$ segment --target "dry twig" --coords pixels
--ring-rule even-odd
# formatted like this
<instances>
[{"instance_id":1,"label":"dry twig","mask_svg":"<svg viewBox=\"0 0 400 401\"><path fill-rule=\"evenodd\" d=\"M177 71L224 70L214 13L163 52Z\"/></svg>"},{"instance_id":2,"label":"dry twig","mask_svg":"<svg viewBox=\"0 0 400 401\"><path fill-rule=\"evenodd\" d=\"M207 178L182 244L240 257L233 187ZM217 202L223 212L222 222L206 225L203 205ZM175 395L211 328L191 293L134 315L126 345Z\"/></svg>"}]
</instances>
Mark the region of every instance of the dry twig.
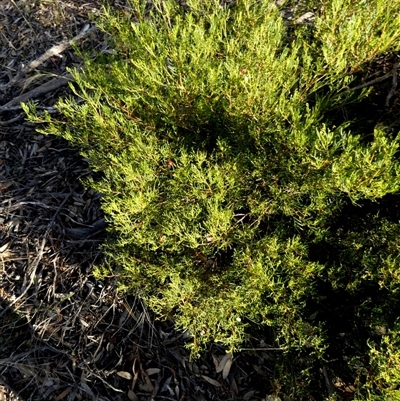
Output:
<instances>
[{"instance_id":1,"label":"dry twig","mask_svg":"<svg viewBox=\"0 0 400 401\"><path fill-rule=\"evenodd\" d=\"M84 38L96 30L96 27L92 27L88 24L86 24L79 34L70 40L64 41L57 45L52 46L49 50L46 51L43 55L29 63L27 66L23 66L18 72L16 76L12 79L5 85L0 86L0 90L4 91L17 84L22 87L26 80L22 78L25 74L36 68L50 58L56 56L58 56L68 48L78 41Z\"/></svg>"},{"instance_id":2,"label":"dry twig","mask_svg":"<svg viewBox=\"0 0 400 401\"><path fill-rule=\"evenodd\" d=\"M22 95L16 97L4 105L0 107L0 113L3 112L10 111L11 109L15 110L15 106L21 103L55 90L65 85L72 80L72 76L69 74L65 74L67 75L55 78L50 81L43 84ZM8 123L7 121L3 123Z\"/></svg>"},{"instance_id":3,"label":"dry twig","mask_svg":"<svg viewBox=\"0 0 400 401\"><path fill-rule=\"evenodd\" d=\"M392 77L392 87L386 99L386 100L385 104L388 108L390 99L394 96L397 86L397 72L399 68L400 65L400 61L396 61L398 62L395 62L391 71L382 76L372 80L364 83L353 88L349 88L346 92L358 90L366 87L374 85L387 79L391 77Z\"/></svg>"}]
</instances>

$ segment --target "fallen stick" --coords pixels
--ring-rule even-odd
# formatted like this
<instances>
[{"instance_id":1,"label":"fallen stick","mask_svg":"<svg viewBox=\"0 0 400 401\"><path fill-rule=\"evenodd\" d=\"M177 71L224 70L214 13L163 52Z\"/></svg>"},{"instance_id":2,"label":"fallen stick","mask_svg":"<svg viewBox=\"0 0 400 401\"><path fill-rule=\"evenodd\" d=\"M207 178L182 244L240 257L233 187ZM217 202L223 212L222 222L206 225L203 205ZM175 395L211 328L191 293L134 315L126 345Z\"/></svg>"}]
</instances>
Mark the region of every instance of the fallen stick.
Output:
<instances>
[{"instance_id":1,"label":"fallen stick","mask_svg":"<svg viewBox=\"0 0 400 401\"><path fill-rule=\"evenodd\" d=\"M82 29L80 33L70 40L64 41L57 45L55 45L48 50L41 56L37 59L29 63L26 67L22 68L22 72L25 73L30 71L36 68L44 62L50 58L54 56L58 56L74 43L83 38L87 36L92 32L96 30L96 27L89 27L89 24L86 24L84 28Z\"/></svg>"},{"instance_id":2,"label":"fallen stick","mask_svg":"<svg viewBox=\"0 0 400 401\"><path fill-rule=\"evenodd\" d=\"M396 77L397 79L397 69L399 68L400 62L396 62L393 66L392 70L382 76L355 87L347 89L346 92L352 91L364 88L373 85L389 78L390 77Z\"/></svg>"},{"instance_id":3,"label":"fallen stick","mask_svg":"<svg viewBox=\"0 0 400 401\"><path fill-rule=\"evenodd\" d=\"M57 89L65 85L69 82L73 80L71 74L67 74L64 76L60 76L51 80L28 92L14 98L4 105L0 106L0 113L16 109L15 105L19 105L22 102L26 102L34 98L42 95L46 93Z\"/></svg>"},{"instance_id":4,"label":"fallen stick","mask_svg":"<svg viewBox=\"0 0 400 401\"><path fill-rule=\"evenodd\" d=\"M20 69L15 77L10 80L7 84L0 86L0 90L4 90L3 91L16 84L22 87L26 80L22 78L25 74L36 68L50 58L54 56L58 56L68 48L78 41L84 38L96 30L95 26L90 27L90 25L86 24L79 34L69 40L66 40L58 44L53 46L49 49L41 56L35 60L31 61L28 65L24 66Z\"/></svg>"},{"instance_id":5,"label":"fallen stick","mask_svg":"<svg viewBox=\"0 0 400 401\"><path fill-rule=\"evenodd\" d=\"M10 125L18 121L24 117L24 113L20 113L19 115L11 119L6 121L1 121L0 119L0 126L5 126Z\"/></svg>"}]
</instances>

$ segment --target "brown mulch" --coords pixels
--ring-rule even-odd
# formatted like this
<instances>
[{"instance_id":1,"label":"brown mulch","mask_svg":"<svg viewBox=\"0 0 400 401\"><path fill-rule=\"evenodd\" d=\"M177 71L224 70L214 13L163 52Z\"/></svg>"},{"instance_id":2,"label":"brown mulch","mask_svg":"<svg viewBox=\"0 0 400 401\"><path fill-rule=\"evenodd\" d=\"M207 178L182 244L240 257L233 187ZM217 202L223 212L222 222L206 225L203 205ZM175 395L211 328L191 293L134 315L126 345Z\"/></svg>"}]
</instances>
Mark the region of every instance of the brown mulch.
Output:
<instances>
[{"instance_id":1,"label":"brown mulch","mask_svg":"<svg viewBox=\"0 0 400 401\"><path fill-rule=\"evenodd\" d=\"M215 344L197 361L190 361L185 345L188 340L183 333L174 331L172 322L156 322L141 301L133 297L124 298L118 295L115 281L98 282L92 275L93 266L102 262L101 244L108 234L100 206L101 195L83 186L84 179L97 178L86 162L65 140L38 134L33 125L25 121L18 99L35 100L38 108L55 113L54 104L59 97L69 94L67 67L80 66L80 61L67 42L81 34L76 41L78 47L100 50L108 47L87 16L99 12L102 0L0 0L0 303L0 401L7 400L111 400L266 400L272 391L268 371L268 362L273 352L261 339L254 339L251 345L259 350L235 354L232 360L223 349ZM129 8L128 0L113 1L115 7L124 10Z\"/></svg>"},{"instance_id":2,"label":"brown mulch","mask_svg":"<svg viewBox=\"0 0 400 401\"><path fill-rule=\"evenodd\" d=\"M69 94L66 67L80 66L80 61L68 44L73 37L78 47L100 50L107 48L105 42L88 17L89 13L99 13L101 1L71 0L0 0L0 305L0 400L134 400L259 400L266 396L269 385L263 365L268 355L259 351L257 355L243 353L232 360L223 349L215 345L198 360L191 362L185 344L188 340L183 333L175 332L172 323L155 321L144 305L136 297L124 298L118 295L114 281L98 282L92 275L93 266L102 262L101 245L107 235L100 205L100 194L84 187L82 182L89 177L96 179L87 162L65 141L55 137L38 134L33 125L27 122L19 105L20 101L34 100L39 108L55 113L54 104L59 97ZM120 0L112 4L119 9L129 9L128 1Z\"/></svg>"}]
</instances>

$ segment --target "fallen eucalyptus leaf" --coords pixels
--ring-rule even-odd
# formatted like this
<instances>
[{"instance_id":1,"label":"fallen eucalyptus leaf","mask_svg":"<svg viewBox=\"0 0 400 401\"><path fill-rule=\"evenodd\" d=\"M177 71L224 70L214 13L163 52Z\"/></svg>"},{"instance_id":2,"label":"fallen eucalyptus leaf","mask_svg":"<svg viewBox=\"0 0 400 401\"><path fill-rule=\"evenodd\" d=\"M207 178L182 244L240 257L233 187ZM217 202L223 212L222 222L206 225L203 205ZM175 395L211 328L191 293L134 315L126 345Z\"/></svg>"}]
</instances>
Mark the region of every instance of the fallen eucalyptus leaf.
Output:
<instances>
[{"instance_id":1,"label":"fallen eucalyptus leaf","mask_svg":"<svg viewBox=\"0 0 400 401\"><path fill-rule=\"evenodd\" d=\"M116 373L118 374L117 375L121 377L122 378L129 380L132 380L132 374L128 372L124 371L120 371Z\"/></svg>"},{"instance_id":2,"label":"fallen eucalyptus leaf","mask_svg":"<svg viewBox=\"0 0 400 401\"><path fill-rule=\"evenodd\" d=\"M203 375L200 376L207 381L209 383L217 387L221 387L222 385L217 381L207 376Z\"/></svg>"}]
</instances>

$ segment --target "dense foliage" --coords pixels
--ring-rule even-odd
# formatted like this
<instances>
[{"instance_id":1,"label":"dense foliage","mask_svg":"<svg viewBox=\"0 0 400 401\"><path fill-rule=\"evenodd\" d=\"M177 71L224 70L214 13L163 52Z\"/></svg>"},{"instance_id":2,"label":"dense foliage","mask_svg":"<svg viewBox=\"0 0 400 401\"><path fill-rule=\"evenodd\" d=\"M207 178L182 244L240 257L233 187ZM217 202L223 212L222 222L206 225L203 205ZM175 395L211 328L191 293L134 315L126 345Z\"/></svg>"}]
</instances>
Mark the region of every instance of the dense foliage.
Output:
<instances>
[{"instance_id":1,"label":"dense foliage","mask_svg":"<svg viewBox=\"0 0 400 401\"><path fill-rule=\"evenodd\" d=\"M283 20L280 9L271 1L240 0L230 6L214 1L191 0L183 7L170 0L154 0L152 6L133 0L134 13L127 15L106 10L99 26L110 35L110 50L100 54L85 54L85 69L73 71L75 97L58 102L61 120L36 114L33 105L25 109L35 121L48 123L42 132L60 135L78 147L96 170L103 172L102 180L89 184L103 194L103 207L110 225L110 239L104 248L109 264L99 269L99 275L118 272L122 290L138 293L158 315L173 317L177 327L191 332L193 356L200 352L210 340L221 342L230 350L239 349L256 330L284 352L272 358L274 391L291 399L324 399L327 378L356 385L355 398L377 400L400 399L399 378L400 229L397 217L381 205L400 191L399 136L379 124L369 131L356 120L339 118L346 106L369 97L370 89L349 90L359 83L360 72L380 54L400 50L400 0L369 0L314 1L315 22L301 25Z\"/></svg>"}]
</instances>

